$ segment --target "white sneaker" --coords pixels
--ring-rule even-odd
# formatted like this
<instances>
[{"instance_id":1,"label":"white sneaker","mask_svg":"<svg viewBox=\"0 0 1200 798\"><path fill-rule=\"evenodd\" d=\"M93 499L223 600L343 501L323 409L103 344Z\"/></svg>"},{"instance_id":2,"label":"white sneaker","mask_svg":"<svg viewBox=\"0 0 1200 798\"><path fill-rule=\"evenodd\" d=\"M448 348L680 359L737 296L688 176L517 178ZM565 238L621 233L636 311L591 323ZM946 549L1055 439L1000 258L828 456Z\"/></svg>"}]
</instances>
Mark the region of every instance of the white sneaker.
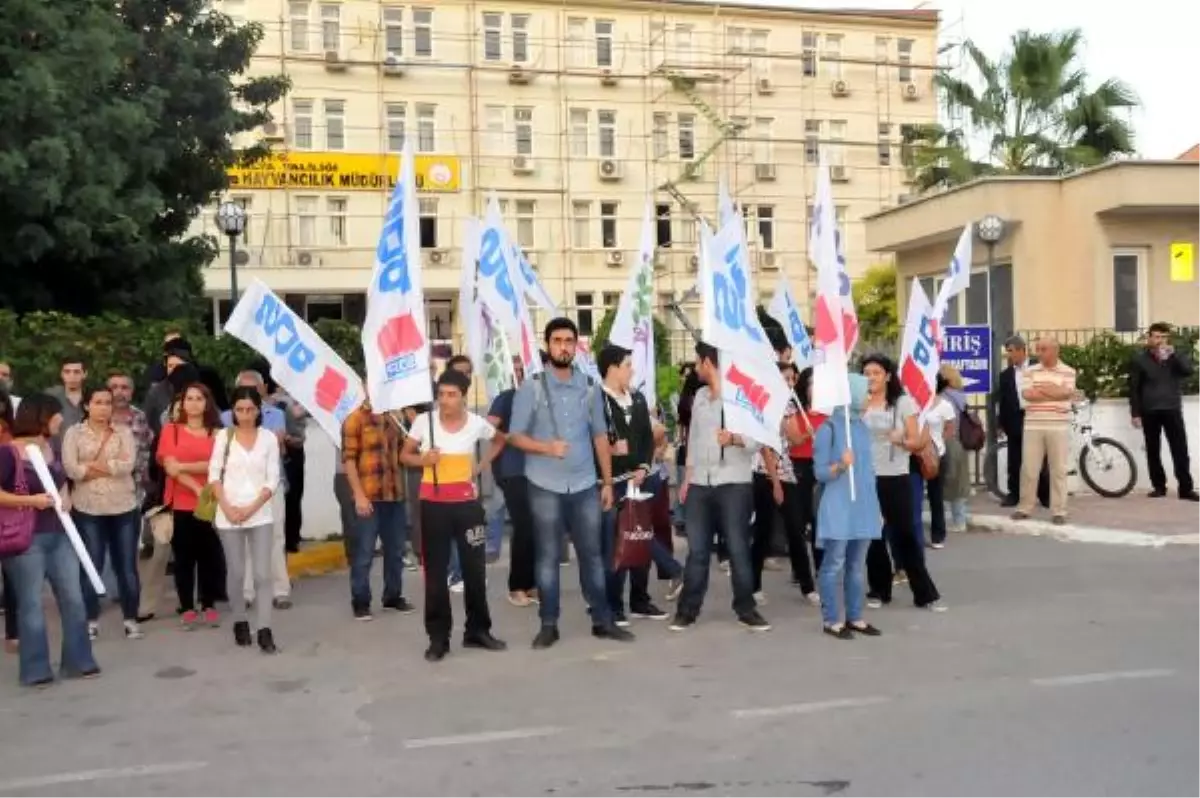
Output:
<instances>
[{"instance_id":1,"label":"white sneaker","mask_svg":"<svg viewBox=\"0 0 1200 798\"><path fill-rule=\"evenodd\" d=\"M136 620L126 620L124 623L124 632L126 639L134 640L141 639L145 636Z\"/></svg>"},{"instance_id":2,"label":"white sneaker","mask_svg":"<svg viewBox=\"0 0 1200 798\"><path fill-rule=\"evenodd\" d=\"M463 593L465 588L463 581L459 581L450 583L449 588L450 592L455 593Z\"/></svg>"},{"instance_id":3,"label":"white sneaker","mask_svg":"<svg viewBox=\"0 0 1200 798\"><path fill-rule=\"evenodd\" d=\"M939 600L925 605L920 608L930 612L940 613L948 611L948 607Z\"/></svg>"},{"instance_id":4,"label":"white sneaker","mask_svg":"<svg viewBox=\"0 0 1200 798\"><path fill-rule=\"evenodd\" d=\"M867 600L866 605L869 609L878 609L882 608L882 602L878 599L872 598Z\"/></svg>"},{"instance_id":5,"label":"white sneaker","mask_svg":"<svg viewBox=\"0 0 1200 798\"><path fill-rule=\"evenodd\" d=\"M669 602L673 602L677 600L683 588L683 578L671 580L667 593L665 595L665 600Z\"/></svg>"},{"instance_id":6,"label":"white sneaker","mask_svg":"<svg viewBox=\"0 0 1200 798\"><path fill-rule=\"evenodd\" d=\"M816 607L820 607L822 603L818 592L812 592L804 595L805 599L812 605Z\"/></svg>"},{"instance_id":7,"label":"white sneaker","mask_svg":"<svg viewBox=\"0 0 1200 798\"><path fill-rule=\"evenodd\" d=\"M94 641L98 639L99 635L99 625L97 621L88 621L87 626L89 640Z\"/></svg>"},{"instance_id":8,"label":"white sneaker","mask_svg":"<svg viewBox=\"0 0 1200 798\"><path fill-rule=\"evenodd\" d=\"M755 595L753 596L757 606L766 606L767 602L767 598L764 592L760 591L753 594Z\"/></svg>"}]
</instances>

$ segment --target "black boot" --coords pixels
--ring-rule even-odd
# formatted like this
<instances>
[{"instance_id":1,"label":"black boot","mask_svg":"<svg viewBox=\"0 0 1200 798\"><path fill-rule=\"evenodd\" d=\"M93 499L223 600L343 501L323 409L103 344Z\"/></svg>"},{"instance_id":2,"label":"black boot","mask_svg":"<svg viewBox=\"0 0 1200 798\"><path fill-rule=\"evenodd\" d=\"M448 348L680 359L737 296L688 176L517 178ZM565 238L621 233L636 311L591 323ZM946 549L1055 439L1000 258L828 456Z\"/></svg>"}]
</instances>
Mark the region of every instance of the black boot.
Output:
<instances>
[{"instance_id":1,"label":"black boot","mask_svg":"<svg viewBox=\"0 0 1200 798\"><path fill-rule=\"evenodd\" d=\"M262 628L257 633L257 640L261 651L265 654L276 654L278 650L273 639L272 631L268 628Z\"/></svg>"},{"instance_id":2,"label":"black boot","mask_svg":"<svg viewBox=\"0 0 1200 798\"><path fill-rule=\"evenodd\" d=\"M481 631L464 634L462 644L464 648L473 648L491 651L502 651L507 649L507 644L503 641L496 638L488 631Z\"/></svg>"},{"instance_id":3,"label":"black boot","mask_svg":"<svg viewBox=\"0 0 1200 798\"><path fill-rule=\"evenodd\" d=\"M442 640L431 640L429 645L424 655L425 660L429 662L438 662L444 659L449 652L449 645L448 641Z\"/></svg>"},{"instance_id":4,"label":"black boot","mask_svg":"<svg viewBox=\"0 0 1200 798\"><path fill-rule=\"evenodd\" d=\"M234 624L233 631L235 641L238 646L243 647L250 646L252 641L248 622L244 621L239 621Z\"/></svg>"}]
</instances>

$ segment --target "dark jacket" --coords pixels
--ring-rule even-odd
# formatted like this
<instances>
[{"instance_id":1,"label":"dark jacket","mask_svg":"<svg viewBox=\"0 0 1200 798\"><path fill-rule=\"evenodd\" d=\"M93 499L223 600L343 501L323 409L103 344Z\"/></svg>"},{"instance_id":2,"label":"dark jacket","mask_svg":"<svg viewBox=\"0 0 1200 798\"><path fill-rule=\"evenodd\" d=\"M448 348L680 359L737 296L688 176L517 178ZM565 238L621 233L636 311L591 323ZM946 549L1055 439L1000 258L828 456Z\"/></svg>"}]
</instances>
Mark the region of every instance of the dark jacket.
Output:
<instances>
[{"instance_id":1,"label":"dark jacket","mask_svg":"<svg viewBox=\"0 0 1200 798\"><path fill-rule=\"evenodd\" d=\"M629 411L628 420L624 410L607 392L603 393L606 422L608 426L610 444L620 440L627 440L629 455L612 455L612 474L615 478L632 472L641 466L649 470L653 457L654 444L650 414L647 402L643 394L635 391L632 395L633 401Z\"/></svg>"},{"instance_id":2,"label":"dark jacket","mask_svg":"<svg viewBox=\"0 0 1200 798\"><path fill-rule=\"evenodd\" d=\"M1006 436L1013 437L1020 436L1023 430L1024 417L1025 413L1020 404L1018 379L1016 370L1013 366L1009 366L1000 373L993 399L996 405L996 415L999 429L1004 432Z\"/></svg>"},{"instance_id":3,"label":"dark jacket","mask_svg":"<svg viewBox=\"0 0 1200 798\"><path fill-rule=\"evenodd\" d=\"M1182 381L1193 372L1193 367L1185 355L1177 351L1161 362L1147 348L1143 348L1132 357L1129 368L1129 393L1132 418L1140 418L1145 412L1175 411L1181 409Z\"/></svg>"}]
</instances>

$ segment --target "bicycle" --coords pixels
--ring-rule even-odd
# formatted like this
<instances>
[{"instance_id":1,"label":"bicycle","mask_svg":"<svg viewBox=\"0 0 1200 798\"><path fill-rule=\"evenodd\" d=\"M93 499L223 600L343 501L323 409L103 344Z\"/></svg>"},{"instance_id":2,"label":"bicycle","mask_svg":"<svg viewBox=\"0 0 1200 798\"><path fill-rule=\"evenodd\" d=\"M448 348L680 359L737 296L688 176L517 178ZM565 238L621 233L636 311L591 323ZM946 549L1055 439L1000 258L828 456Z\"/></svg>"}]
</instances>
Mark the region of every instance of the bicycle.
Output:
<instances>
[{"instance_id":1,"label":"bicycle","mask_svg":"<svg viewBox=\"0 0 1200 798\"><path fill-rule=\"evenodd\" d=\"M1098 495L1108 498L1122 498L1136 487L1138 474L1136 462L1130 450L1122 443L1110 437L1095 435L1092 423L1093 404L1090 400L1082 399L1073 403L1071 409L1071 440L1072 454L1068 476L1079 475L1090 489ZM995 440L989 445L985 459L985 480L990 492L1001 500L1007 499L1007 491L998 475L1007 473L1007 467L1001 467L1001 459L1007 464L1007 440ZM1124 480L1109 485L1100 483L1108 475L1126 473Z\"/></svg>"}]
</instances>

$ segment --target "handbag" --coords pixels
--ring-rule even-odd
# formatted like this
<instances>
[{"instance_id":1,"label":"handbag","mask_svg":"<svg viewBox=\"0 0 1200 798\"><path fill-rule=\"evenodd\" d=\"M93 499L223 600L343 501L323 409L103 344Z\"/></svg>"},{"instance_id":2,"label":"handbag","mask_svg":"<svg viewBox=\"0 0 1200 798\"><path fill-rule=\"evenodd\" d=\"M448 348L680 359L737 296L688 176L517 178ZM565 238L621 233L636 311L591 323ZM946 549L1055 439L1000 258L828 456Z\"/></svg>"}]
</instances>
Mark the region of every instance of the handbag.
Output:
<instances>
[{"instance_id":1,"label":"handbag","mask_svg":"<svg viewBox=\"0 0 1200 798\"><path fill-rule=\"evenodd\" d=\"M926 481L930 481L936 479L940 470L940 458L935 445L931 440L916 453L915 458L917 459L919 471L922 477Z\"/></svg>"},{"instance_id":2,"label":"handbag","mask_svg":"<svg viewBox=\"0 0 1200 798\"><path fill-rule=\"evenodd\" d=\"M211 523L215 520L218 507L218 501L213 483L205 485L198 497L196 507L192 514L199 520ZM223 484L233 436L232 431L226 429L226 444L223 455L218 481Z\"/></svg>"},{"instance_id":3,"label":"handbag","mask_svg":"<svg viewBox=\"0 0 1200 798\"><path fill-rule=\"evenodd\" d=\"M16 508L8 508L0 507L0 558L14 557L25 553L32 545L37 512L32 507ZM13 494L20 496L31 496L26 478L24 465L18 447L11 443L8 448L13 459Z\"/></svg>"},{"instance_id":4,"label":"handbag","mask_svg":"<svg viewBox=\"0 0 1200 798\"><path fill-rule=\"evenodd\" d=\"M650 501L636 501L627 498L622 503L618 511L617 528L617 539L614 546L613 571L645 567L651 562L651 543L654 538L653 521L653 512Z\"/></svg>"}]
</instances>

